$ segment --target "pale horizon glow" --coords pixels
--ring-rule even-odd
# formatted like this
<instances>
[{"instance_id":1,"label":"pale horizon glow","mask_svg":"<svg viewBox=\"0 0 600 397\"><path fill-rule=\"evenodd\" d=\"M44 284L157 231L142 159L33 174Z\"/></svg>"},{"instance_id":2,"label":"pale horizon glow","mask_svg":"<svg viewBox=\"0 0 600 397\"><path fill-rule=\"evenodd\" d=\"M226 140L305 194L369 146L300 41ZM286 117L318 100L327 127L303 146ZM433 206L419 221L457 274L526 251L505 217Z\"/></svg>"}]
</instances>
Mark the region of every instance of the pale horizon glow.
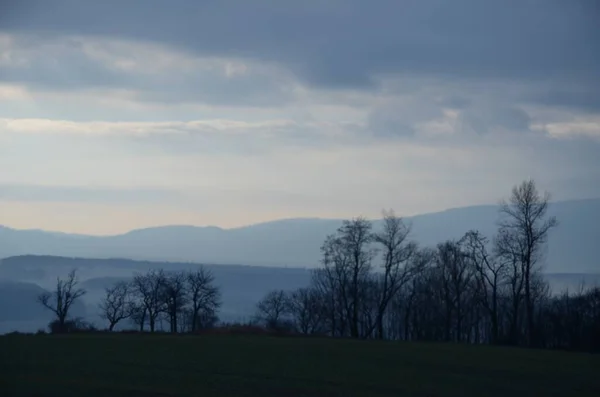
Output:
<instances>
[{"instance_id":1,"label":"pale horizon glow","mask_svg":"<svg viewBox=\"0 0 600 397\"><path fill-rule=\"evenodd\" d=\"M97 206L74 206L70 203L56 203L32 207L15 203L2 204L8 207L9 213L13 211L18 214L22 211L36 209L47 224L40 224L39 220L29 223L23 221L24 217L18 215L13 218L9 215L6 219L8 224L4 226L19 230L40 230L73 234L81 234L93 236L109 236L123 234L134 230L158 227L177 226L218 227L222 229L234 229L261 223L301 218L312 219L344 219L361 215L373 220L381 217L381 211L376 211L369 214L350 215L345 213L331 213L326 216L309 213L301 213L293 217L288 217L286 213L263 213L243 218L243 215L224 222L224 218L218 214L214 215L173 210L168 212L162 209L161 213L149 216L152 209L150 208L142 212L138 210ZM93 225L88 225L88 215L90 211L99 210L108 215L102 220L95 219ZM68 214L68 228L57 230L52 228L52 226L64 222L64 213ZM423 214L415 212L402 215L407 217ZM61 215L50 217L46 215L51 212L61 213ZM126 221L121 223L115 223L114 219L120 219ZM431 211L436 212L445 210L445 209ZM126 225L134 225L133 229ZM34 213L29 215L38 215Z\"/></svg>"}]
</instances>

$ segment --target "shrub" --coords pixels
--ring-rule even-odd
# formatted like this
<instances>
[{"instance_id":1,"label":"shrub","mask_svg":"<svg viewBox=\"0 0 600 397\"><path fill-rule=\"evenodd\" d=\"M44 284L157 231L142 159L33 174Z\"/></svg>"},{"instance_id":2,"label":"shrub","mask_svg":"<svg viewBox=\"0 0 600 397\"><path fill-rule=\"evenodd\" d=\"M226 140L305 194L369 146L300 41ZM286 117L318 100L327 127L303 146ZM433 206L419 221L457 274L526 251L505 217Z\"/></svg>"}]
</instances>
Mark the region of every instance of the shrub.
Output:
<instances>
[{"instance_id":1,"label":"shrub","mask_svg":"<svg viewBox=\"0 0 600 397\"><path fill-rule=\"evenodd\" d=\"M94 325L79 318L74 319L65 321L65 323L61 325L58 320L54 320L49 323L48 328L52 334L71 333L96 332L98 331Z\"/></svg>"}]
</instances>

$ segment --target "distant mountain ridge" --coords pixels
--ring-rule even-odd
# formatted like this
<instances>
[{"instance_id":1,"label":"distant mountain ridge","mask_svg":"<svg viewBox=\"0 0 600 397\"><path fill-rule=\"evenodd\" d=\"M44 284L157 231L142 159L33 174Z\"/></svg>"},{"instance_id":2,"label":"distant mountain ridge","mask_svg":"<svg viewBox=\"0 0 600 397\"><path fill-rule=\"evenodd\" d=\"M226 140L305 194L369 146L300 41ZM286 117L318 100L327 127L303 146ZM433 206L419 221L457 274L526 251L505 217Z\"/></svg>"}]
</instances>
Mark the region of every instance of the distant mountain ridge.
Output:
<instances>
[{"instance_id":1,"label":"distant mountain ridge","mask_svg":"<svg viewBox=\"0 0 600 397\"><path fill-rule=\"evenodd\" d=\"M124 234L109 236L95 236L77 235L36 230L17 230L0 226L0 257L34 254L92 258L123 258L160 261L174 261L283 267L317 267L320 259L320 246L327 235L334 232L343 220L334 219L296 218L287 219L228 229L211 226L204 227L186 226L166 226L134 230ZM590 273L600 272L600 260L596 248L600 238L600 199L560 201L552 203L549 212L558 218L560 226L551 232L546 260L546 271L573 273ZM495 234L498 209L497 205L485 205L458 208L405 218L413 227L413 238L422 245L433 245L446 239L460 238L469 229L477 229L490 238ZM381 220L374 220L373 224L376 229Z\"/></svg>"}]
</instances>

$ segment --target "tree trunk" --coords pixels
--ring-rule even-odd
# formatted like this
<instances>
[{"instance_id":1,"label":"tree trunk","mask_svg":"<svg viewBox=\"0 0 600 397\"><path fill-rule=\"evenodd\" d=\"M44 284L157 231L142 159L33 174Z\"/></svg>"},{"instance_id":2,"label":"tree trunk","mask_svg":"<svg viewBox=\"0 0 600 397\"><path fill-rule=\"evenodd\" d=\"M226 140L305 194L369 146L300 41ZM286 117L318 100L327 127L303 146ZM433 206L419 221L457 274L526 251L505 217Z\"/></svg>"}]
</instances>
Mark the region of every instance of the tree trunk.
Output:
<instances>
[{"instance_id":1,"label":"tree trunk","mask_svg":"<svg viewBox=\"0 0 600 397\"><path fill-rule=\"evenodd\" d=\"M382 314L377 316L377 333L378 339L383 340L384 338L384 329L383 320L383 316Z\"/></svg>"},{"instance_id":2,"label":"tree trunk","mask_svg":"<svg viewBox=\"0 0 600 397\"><path fill-rule=\"evenodd\" d=\"M174 311L171 315L171 333L177 333L178 328L177 327L177 313L175 312Z\"/></svg>"},{"instance_id":3,"label":"tree trunk","mask_svg":"<svg viewBox=\"0 0 600 397\"><path fill-rule=\"evenodd\" d=\"M407 304L404 321L404 338L407 342L409 340L410 334L409 336L410 330L410 322L411 310L411 306Z\"/></svg>"},{"instance_id":4,"label":"tree trunk","mask_svg":"<svg viewBox=\"0 0 600 397\"><path fill-rule=\"evenodd\" d=\"M446 304L446 309L445 330L445 339L448 343L451 339L451 328L452 312L448 302Z\"/></svg>"},{"instance_id":5,"label":"tree trunk","mask_svg":"<svg viewBox=\"0 0 600 397\"><path fill-rule=\"evenodd\" d=\"M144 309L142 313L142 314L140 322L140 332L142 332L144 331L146 315L146 310Z\"/></svg>"},{"instance_id":6,"label":"tree trunk","mask_svg":"<svg viewBox=\"0 0 600 397\"><path fill-rule=\"evenodd\" d=\"M525 289L526 311L527 331L526 335L527 339L527 345L531 347L534 345L534 339L533 335L534 329L533 304L531 296L530 283L530 273L531 272L527 271L525 277Z\"/></svg>"},{"instance_id":7,"label":"tree trunk","mask_svg":"<svg viewBox=\"0 0 600 397\"><path fill-rule=\"evenodd\" d=\"M498 314L497 291L497 287L494 285L492 293L492 310L491 314L492 330L492 344L497 344L499 335Z\"/></svg>"},{"instance_id":8,"label":"tree trunk","mask_svg":"<svg viewBox=\"0 0 600 397\"><path fill-rule=\"evenodd\" d=\"M518 312L519 308L519 304L514 304L513 307L512 319L511 324L511 340L513 344L518 345L519 340L518 335L518 318L519 314Z\"/></svg>"},{"instance_id":9,"label":"tree trunk","mask_svg":"<svg viewBox=\"0 0 600 397\"><path fill-rule=\"evenodd\" d=\"M351 336L354 338L358 338L359 334L358 328L359 306L358 279L358 275L355 269L355 273L353 281L353 297L352 295L353 303L352 311L351 328Z\"/></svg>"},{"instance_id":10,"label":"tree trunk","mask_svg":"<svg viewBox=\"0 0 600 397\"><path fill-rule=\"evenodd\" d=\"M191 331L192 333L196 331L197 323L197 318L198 316L197 309L194 309L192 313L192 318Z\"/></svg>"},{"instance_id":11,"label":"tree trunk","mask_svg":"<svg viewBox=\"0 0 600 397\"><path fill-rule=\"evenodd\" d=\"M456 341L459 342L462 340L462 316L463 316L462 312L462 308L460 295L458 296L457 309L457 313L456 334Z\"/></svg>"}]
</instances>

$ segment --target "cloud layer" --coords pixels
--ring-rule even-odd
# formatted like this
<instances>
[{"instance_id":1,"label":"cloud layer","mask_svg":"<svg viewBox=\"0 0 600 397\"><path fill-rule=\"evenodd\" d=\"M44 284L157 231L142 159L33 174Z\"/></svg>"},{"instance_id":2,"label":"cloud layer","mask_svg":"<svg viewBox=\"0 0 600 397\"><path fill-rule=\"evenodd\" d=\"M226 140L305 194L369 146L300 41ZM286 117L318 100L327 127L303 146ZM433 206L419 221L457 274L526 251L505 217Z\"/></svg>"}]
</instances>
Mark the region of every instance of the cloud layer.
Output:
<instances>
[{"instance_id":1,"label":"cloud layer","mask_svg":"<svg viewBox=\"0 0 600 397\"><path fill-rule=\"evenodd\" d=\"M161 0L97 1L58 0L51 3L41 0L11 1L4 6L4 28L9 31L112 36L162 43L204 55L247 56L286 64L311 83L328 86L366 86L373 77L380 74L404 72L436 73L466 77L537 79L546 78L580 81L598 80L600 56L597 50L600 36L596 24L599 10L594 1L578 0L567 2L534 0L501 2L485 0L461 0L450 3L440 0L399 2L390 0L363 1L359 0L311 0L293 4L266 0L245 1L237 0L213 1L175 0L166 4Z\"/></svg>"},{"instance_id":2,"label":"cloud layer","mask_svg":"<svg viewBox=\"0 0 600 397\"><path fill-rule=\"evenodd\" d=\"M495 202L523 178L534 177L558 198L600 197L600 30L596 27L600 9L592 0L456 1L329 0L294 2L223 0L131 0L126 2L81 0L10 0L0 5L0 170L0 202L12 211L8 223L31 226L30 213L44 227L91 232L79 223L57 224L48 206L90 208L91 226L112 211L120 214L136 202L141 206L134 218L119 216L113 228L102 219L102 231L125 230L152 219L160 224L189 218L191 223L234 225L279 217L377 215L382 207L395 207L398 212L408 214L461 205Z\"/></svg>"}]
</instances>

